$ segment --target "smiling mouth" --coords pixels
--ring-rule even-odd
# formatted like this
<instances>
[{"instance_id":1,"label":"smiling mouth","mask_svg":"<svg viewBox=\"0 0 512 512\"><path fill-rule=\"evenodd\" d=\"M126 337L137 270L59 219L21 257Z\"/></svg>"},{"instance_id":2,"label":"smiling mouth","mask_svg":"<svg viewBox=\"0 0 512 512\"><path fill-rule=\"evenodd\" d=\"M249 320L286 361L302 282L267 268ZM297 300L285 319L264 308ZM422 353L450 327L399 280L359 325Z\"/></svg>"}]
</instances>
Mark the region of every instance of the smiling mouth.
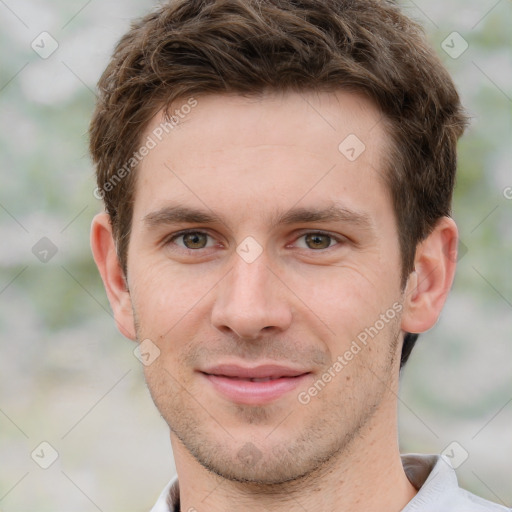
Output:
<instances>
[{"instance_id":1,"label":"smiling mouth","mask_svg":"<svg viewBox=\"0 0 512 512\"><path fill-rule=\"evenodd\" d=\"M272 366L262 366L254 368L247 368L235 366L223 366L199 372L205 379L217 394L230 401L238 404L261 405L275 401L294 390L310 376L312 372Z\"/></svg>"},{"instance_id":2,"label":"smiling mouth","mask_svg":"<svg viewBox=\"0 0 512 512\"><path fill-rule=\"evenodd\" d=\"M273 379L293 377L299 376L311 372L307 369L303 368L297 368L276 364L262 364L252 367L248 367L242 364L220 364L199 370L204 374L244 380L242 379Z\"/></svg>"},{"instance_id":3,"label":"smiling mouth","mask_svg":"<svg viewBox=\"0 0 512 512\"><path fill-rule=\"evenodd\" d=\"M285 378L287 379L292 378L296 378L306 374L294 376L290 376L264 377L260 378L252 377L247 377L249 378L243 377L231 376L211 374L206 373L202 372L206 375L209 375L215 377L220 377L228 379L235 380L253 382L264 382L273 381Z\"/></svg>"}]
</instances>

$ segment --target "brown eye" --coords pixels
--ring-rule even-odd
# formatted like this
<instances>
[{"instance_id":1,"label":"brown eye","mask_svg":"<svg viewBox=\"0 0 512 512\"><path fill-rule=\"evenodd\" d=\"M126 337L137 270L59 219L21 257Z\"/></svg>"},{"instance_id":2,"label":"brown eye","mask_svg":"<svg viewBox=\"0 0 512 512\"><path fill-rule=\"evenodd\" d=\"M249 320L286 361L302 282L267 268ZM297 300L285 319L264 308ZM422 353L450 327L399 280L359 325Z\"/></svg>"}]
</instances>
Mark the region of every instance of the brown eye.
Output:
<instances>
[{"instance_id":1,"label":"brown eye","mask_svg":"<svg viewBox=\"0 0 512 512\"><path fill-rule=\"evenodd\" d=\"M191 232L182 235L178 238L182 237L184 246L189 249L200 249L205 248L208 242L208 235L204 233L200 232Z\"/></svg>"},{"instance_id":2,"label":"brown eye","mask_svg":"<svg viewBox=\"0 0 512 512\"><path fill-rule=\"evenodd\" d=\"M328 248L331 244L332 239L329 235L318 233L312 233L305 235L305 242L309 249L324 249Z\"/></svg>"}]
</instances>

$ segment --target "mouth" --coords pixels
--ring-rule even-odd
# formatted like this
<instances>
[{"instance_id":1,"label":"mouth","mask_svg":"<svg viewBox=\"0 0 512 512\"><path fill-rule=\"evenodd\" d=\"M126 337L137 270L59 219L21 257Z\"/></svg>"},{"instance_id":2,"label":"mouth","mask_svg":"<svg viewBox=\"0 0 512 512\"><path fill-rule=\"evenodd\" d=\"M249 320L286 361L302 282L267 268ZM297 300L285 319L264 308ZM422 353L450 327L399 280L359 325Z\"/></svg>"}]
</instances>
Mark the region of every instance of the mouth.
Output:
<instances>
[{"instance_id":1,"label":"mouth","mask_svg":"<svg viewBox=\"0 0 512 512\"><path fill-rule=\"evenodd\" d=\"M275 377L255 378L246 378L232 377L220 375L220 377L224 377L229 379L246 380L244 381L255 382L266 382L280 379L285 377ZM294 378L296 377L291 377Z\"/></svg>"},{"instance_id":2,"label":"mouth","mask_svg":"<svg viewBox=\"0 0 512 512\"><path fill-rule=\"evenodd\" d=\"M311 374L309 370L273 365L261 365L253 368L236 365L218 365L199 372L209 383L216 392L230 401L238 404L261 405L275 401L295 389L305 381Z\"/></svg>"}]
</instances>

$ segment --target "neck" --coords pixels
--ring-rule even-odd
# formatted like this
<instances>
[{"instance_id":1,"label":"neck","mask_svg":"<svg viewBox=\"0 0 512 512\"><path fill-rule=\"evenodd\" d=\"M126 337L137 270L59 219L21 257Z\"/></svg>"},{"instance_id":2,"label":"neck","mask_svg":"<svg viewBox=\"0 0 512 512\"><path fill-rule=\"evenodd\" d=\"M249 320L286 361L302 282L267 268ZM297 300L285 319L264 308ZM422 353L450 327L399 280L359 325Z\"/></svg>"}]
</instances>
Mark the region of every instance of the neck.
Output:
<instances>
[{"instance_id":1,"label":"neck","mask_svg":"<svg viewBox=\"0 0 512 512\"><path fill-rule=\"evenodd\" d=\"M198 463L172 433L171 440L179 478L181 506L182 511L194 511L225 512L241 508L248 512L266 510L291 512L308 510L308 512L361 512L374 509L384 512L397 512L403 509L417 492L405 475L401 462L397 438L396 414L383 416L378 410L371 421L342 453L334 456L319 469L297 481L283 483L279 485L265 486L231 481L210 473Z\"/></svg>"}]
</instances>

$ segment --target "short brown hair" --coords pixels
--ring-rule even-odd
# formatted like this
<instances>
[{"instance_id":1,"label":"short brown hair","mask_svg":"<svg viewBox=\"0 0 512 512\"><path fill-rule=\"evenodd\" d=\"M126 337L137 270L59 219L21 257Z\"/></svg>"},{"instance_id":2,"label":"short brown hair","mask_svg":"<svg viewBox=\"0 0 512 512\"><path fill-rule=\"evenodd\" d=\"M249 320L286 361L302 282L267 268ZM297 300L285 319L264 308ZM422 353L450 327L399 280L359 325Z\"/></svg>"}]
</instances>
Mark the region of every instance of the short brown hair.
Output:
<instances>
[{"instance_id":1,"label":"short brown hair","mask_svg":"<svg viewBox=\"0 0 512 512\"><path fill-rule=\"evenodd\" d=\"M402 287L413 268L416 246L431 232L439 218L450 215L456 167L456 143L466 124L457 92L449 75L427 42L419 26L401 13L391 0L173 0L134 24L118 43L111 60L99 82L99 97L90 128L90 151L97 169L97 185L110 218L122 269L127 274L127 254L132 217L136 172L126 171L120 180L119 172L136 152L145 128L154 115L178 99L205 94L235 93L249 96L271 91L358 91L371 99L382 111L392 141L382 174L391 193L397 223L402 260ZM402 351L402 365L407 358L417 336L407 334Z\"/></svg>"}]
</instances>

